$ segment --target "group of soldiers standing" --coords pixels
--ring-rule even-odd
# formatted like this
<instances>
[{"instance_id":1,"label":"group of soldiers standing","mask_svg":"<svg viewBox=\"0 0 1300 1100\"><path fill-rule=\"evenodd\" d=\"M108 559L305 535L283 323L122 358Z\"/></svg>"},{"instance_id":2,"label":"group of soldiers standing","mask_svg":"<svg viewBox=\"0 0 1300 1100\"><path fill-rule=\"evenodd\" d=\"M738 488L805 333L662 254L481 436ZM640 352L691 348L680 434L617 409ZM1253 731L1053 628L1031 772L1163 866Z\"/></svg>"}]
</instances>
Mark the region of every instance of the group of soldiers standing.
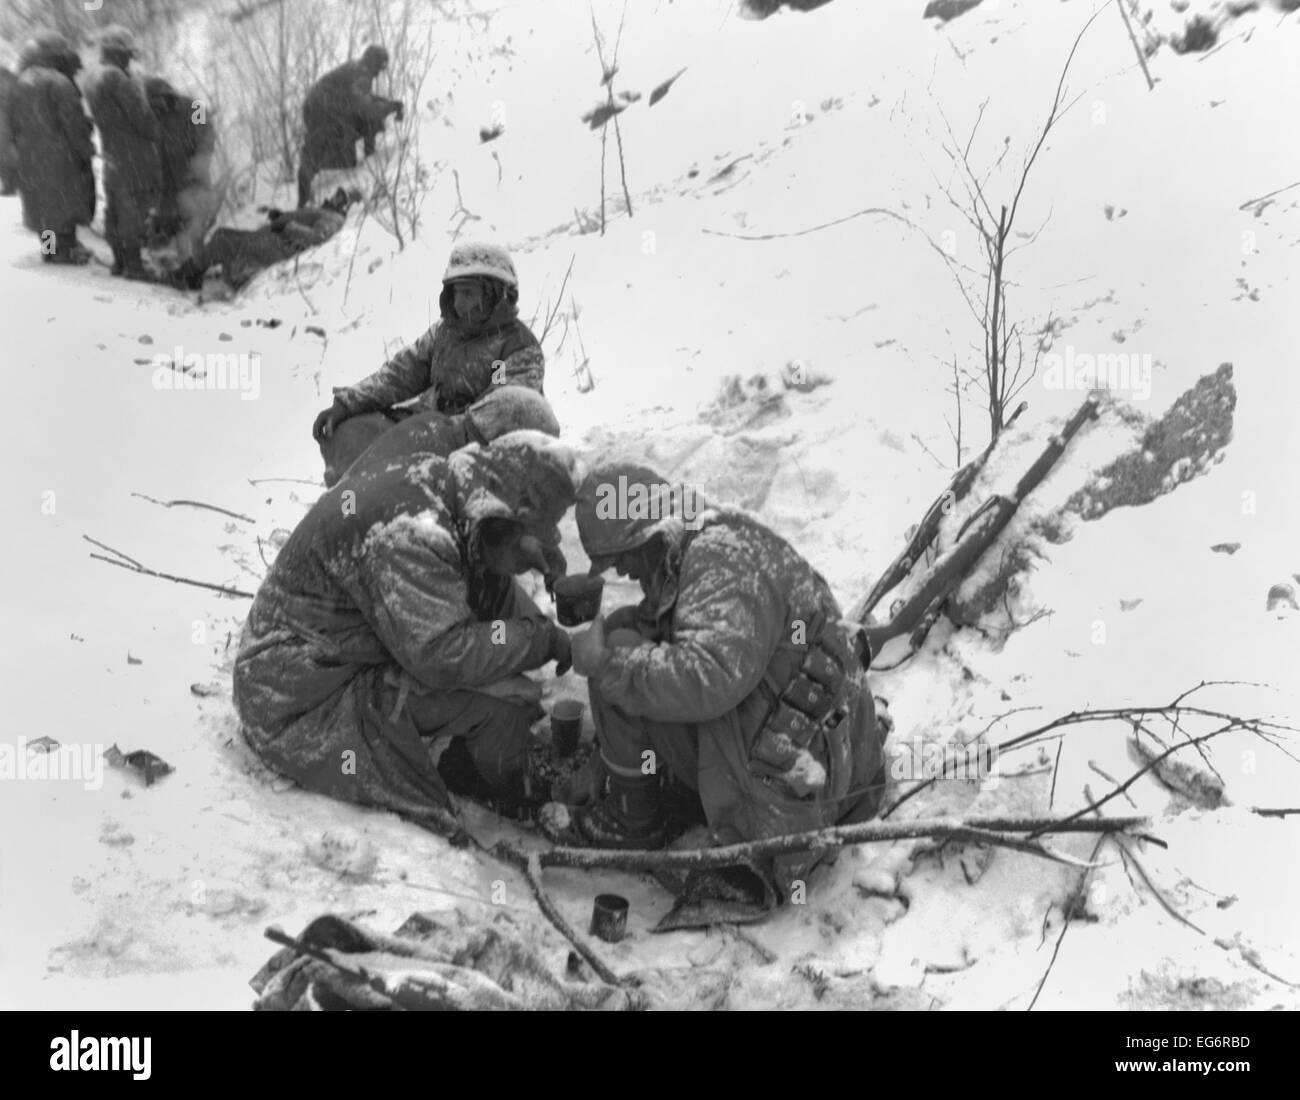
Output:
<instances>
[{"instance_id":1,"label":"group of soldiers standing","mask_svg":"<svg viewBox=\"0 0 1300 1100\"><path fill-rule=\"evenodd\" d=\"M183 93L160 75L140 79L130 70L140 51L130 30L111 25L98 36L99 63L83 77L80 54L61 33L37 33L20 51L17 74L0 68L0 191L21 194L25 227L40 235L42 259L48 263L82 265L92 256L78 239L78 228L92 224L97 202L92 134L98 128L105 204L103 234L112 251L111 274L135 280L152 279L141 252L149 242L171 241L178 261L171 280L179 286L196 286L208 269L220 266L228 281L237 286L258 270L326 239L340 227L352 194L338 192L318 208L312 205L312 183L320 170L356 167L358 140L370 155L389 115L403 116L403 104L372 94L373 81L388 65L388 53L377 45L321 77L310 90L303 105L305 133L298 175L298 212L271 211L267 224L256 230L219 229L206 241L223 198L211 175L217 134L208 106L198 97Z\"/></svg>"}]
</instances>

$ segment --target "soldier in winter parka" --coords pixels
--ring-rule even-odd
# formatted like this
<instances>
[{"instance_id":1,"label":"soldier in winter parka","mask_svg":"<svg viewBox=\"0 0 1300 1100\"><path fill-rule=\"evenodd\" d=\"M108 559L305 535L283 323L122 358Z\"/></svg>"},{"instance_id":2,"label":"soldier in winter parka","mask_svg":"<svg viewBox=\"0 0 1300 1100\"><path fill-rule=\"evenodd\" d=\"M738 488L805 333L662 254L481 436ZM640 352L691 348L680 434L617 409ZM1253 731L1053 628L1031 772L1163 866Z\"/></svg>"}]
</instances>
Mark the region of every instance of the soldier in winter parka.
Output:
<instances>
[{"instance_id":1,"label":"soldier in winter parka","mask_svg":"<svg viewBox=\"0 0 1300 1100\"><path fill-rule=\"evenodd\" d=\"M362 463L315 504L278 553L250 608L234 670L234 698L247 739L263 760L307 789L437 822L445 819L448 787L461 793L484 793L507 808L527 802L529 725L540 713L537 684L520 674L555 659L560 672L569 667L568 635L536 607L512 577L533 568L551 576L564 572L557 524L575 497L575 462L568 447L538 432L515 432L484 448L472 444L446 459L417 454L404 463ZM436 766L430 750L446 748Z\"/></svg>"},{"instance_id":2,"label":"soldier in winter parka","mask_svg":"<svg viewBox=\"0 0 1300 1100\"><path fill-rule=\"evenodd\" d=\"M73 79L81 66L80 59L62 35L46 31L28 42L20 54L19 78L9 94L8 115L13 181L21 192L24 226L42 235L42 259L55 263L86 264L91 254L77 242L77 226L91 224L95 207L92 126L83 109L81 95Z\"/></svg>"},{"instance_id":3,"label":"soldier in winter parka","mask_svg":"<svg viewBox=\"0 0 1300 1100\"><path fill-rule=\"evenodd\" d=\"M825 580L783 539L741 511L708 507L689 490L668 486L653 470L626 464L597 467L579 489L575 515L593 575L612 567L639 582L645 597L639 606L621 609L572 639L574 669L587 677L606 792L575 812L575 825L586 841L601 847L653 847L665 840L665 797L672 796L704 818L716 844L736 843L863 819L875 813L883 788L883 738L852 635ZM779 898L817 859L797 854L755 869Z\"/></svg>"},{"instance_id":4,"label":"soldier in winter parka","mask_svg":"<svg viewBox=\"0 0 1300 1100\"><path fill-rule=\"evenodd\" d=\"M494 386L519 385L543 393L544 358L533 332L518 319L518 279L508 251L495 244L460 241L452 249L439 300L441 319L413 344L405 348L372 375L353 386L335 390L333 405L319 414L312 428L326 465L327 486L381 436L406 417L431 411L449 415L461 414Z\"/></svg>"},{"instance_id":5,"label":"soldier in winter parka","mask_svg":"<svg viewBox=\"0 0 1300 1100\"><path fill-rule=\"evenodd\" d=\"M164 78L155 76L144 81L146 98L158 124L161 183L153 229L160 237L175 239L178 261L184 263L192 258L215 218L221 202L221 193L213 186L211 168L216 142L215 123L206 105L191 95L183 94Z\"/></svg>"},{"instance_id":6,"label":"soldier in winter parka","mask_svg":"<svg viewBox=\"0 0 1300 1100\"><path fill-rule=\"evenodd\" d=\"M141 255L147 220L160 192L162 180L159 152L159 128L144 91L128 72L131 60L139 55L134 36L124 28L113 26L106 29L100 39L101 64L86 78L86 99L100 136L106 201L105 237L113 251L112 274L134 279L148 279Z\"/></svg>"},{"instance_id":7,"label":"soldier in winter parka","mask_svg":"<svg viewBox=\"0 0 1300 1100\"><path fill-rule=\"evenodd\" d=\"M305 134L298 175L299 207L309 206L312 200L312 182L317 172L329 169L349 169L357 166L356 142L362 140L365 156L375 152L375 136L383 131L385 119L392 113L401 121L403 117L403 103L374 95L372 89L375 78L388 67L389 55L382 46L367 46L360 59L349 61L325 74L310 89L303 106Z\"/></svg>"}]
</instances>

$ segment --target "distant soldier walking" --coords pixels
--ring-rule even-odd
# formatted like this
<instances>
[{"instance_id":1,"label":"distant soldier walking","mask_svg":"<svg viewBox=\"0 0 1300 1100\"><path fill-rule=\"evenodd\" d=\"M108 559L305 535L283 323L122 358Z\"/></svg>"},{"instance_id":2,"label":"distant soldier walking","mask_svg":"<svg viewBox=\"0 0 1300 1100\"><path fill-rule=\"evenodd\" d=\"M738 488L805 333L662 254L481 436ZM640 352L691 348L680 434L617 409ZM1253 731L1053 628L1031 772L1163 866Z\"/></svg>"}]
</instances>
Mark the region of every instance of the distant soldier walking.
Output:
<instances>
[{"instance_id":1,"label":"distant soldier walking","mask_svg":"<svg viewBox=\"0 0 1300 1100\"><path fill-rule=\"evenodd\" d=\"M366 48L359 60L350 60L321 77L309 91L303 106L305 134L298 175L298 207L312 205L312 180L320 170L353 168L357 166L356 141L363 140L365 156L375 153L375 136L382 131L386 117L394 114L399 121L403 118L403 106L400 102L373 95L372 88L375 78L388 67L389 55L383 47L372 45Z\"/></svg>"},{"instance_id":2,"label":"distant soldier walking","mask_svg":"<svg viewBox=\"0 0 1300 1100\"><path fill-rule=\"evenodd\" d=\"M123 27L111 26L100 36L101 64L87 79L86 96L94 121L100 132L104 188L106 196L105 235L114 257L111 273L133 279L149 279L141 257L147 216L159 193L162 181L158 147L159 127L142 88L129 74L130 61L139 55L133 35Z\"/></svg>"}]
</instances>

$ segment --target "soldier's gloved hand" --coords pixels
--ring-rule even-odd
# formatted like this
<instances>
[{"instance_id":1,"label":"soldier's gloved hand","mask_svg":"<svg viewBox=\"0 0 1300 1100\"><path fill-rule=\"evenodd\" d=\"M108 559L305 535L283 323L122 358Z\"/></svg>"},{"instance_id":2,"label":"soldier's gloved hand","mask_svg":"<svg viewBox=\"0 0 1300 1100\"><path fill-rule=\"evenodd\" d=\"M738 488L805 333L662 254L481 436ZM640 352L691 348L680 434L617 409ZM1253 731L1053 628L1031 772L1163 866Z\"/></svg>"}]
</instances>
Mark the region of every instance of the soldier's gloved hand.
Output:
<instances>
[{"instance_id":1,"label":"soldier's gloved hand","mask_svg":"<svg viewBox=\"0 0 1300 1100\"><path fill-rule=\"evenodd\" d=\"M572 650L570 638L566 632L559 626L552 624L552 634L550 655L556 662L555 672L557 676L565 675L572 666Z\"/></svg>"},{"instance_id":2,"label":"soldier's gloved hand","mask_svg":"<svg viewBox=\"0 0 1300 1100\"><path fill-rule=\"evenodd\" d=\"M318 415L313 425L312 434L318 444L330 438L337 427L351 415L345 407L336 399L334 403Z\"/></svg>"},{"instance_id":3,"label":"soldier's gloved hand","mask_svg":"<svg viewBox=\"0 0 1300 1100\"><path fill-rule=\"evenodd\" d=\"M543 571L545 590L554 598L554 588L556 581L565 575L567 571L567 562L563 554L557 546L543 545L542 552L546 567Z\"/></svg>"},{"instance_id":4,"label":"soldier's gloved hand","mask_svg":"<svg viewBox=\"0 0 1300 1100\"><path fill-rule=\"evenodd\" d=\"M600 674L610 655L610 651L606 644L604 632L604 617L598 615L588 628L573 636L571 645L573 668L581 675L588 678Z\"/></svg>"}]
</instances>

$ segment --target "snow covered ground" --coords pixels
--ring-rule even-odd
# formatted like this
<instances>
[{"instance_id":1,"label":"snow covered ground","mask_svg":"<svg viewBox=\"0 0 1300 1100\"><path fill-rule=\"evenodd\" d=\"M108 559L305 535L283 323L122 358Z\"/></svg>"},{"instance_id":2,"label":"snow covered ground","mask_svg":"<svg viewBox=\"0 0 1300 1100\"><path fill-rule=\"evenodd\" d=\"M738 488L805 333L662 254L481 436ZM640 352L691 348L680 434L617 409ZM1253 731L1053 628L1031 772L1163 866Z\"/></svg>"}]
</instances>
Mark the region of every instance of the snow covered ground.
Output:
<instances>
[{"instance_id":1,"label":"snow covered ground","mask_svg":"<svg viewBox=\"0 0 1300 1100\"><path fill-rule=\"evenodd\" d=\"M7 760L34 761L22 739L154 751L176 771L147 790L116 769L60 780L0 778L0 1006L247 1008L249 979L274 948L260 934L272 922L292 931L329 909L390 931L416 909L491 914L494 896L529 921L536 911L522 877L399 821L285 788L244 747L229 700L229 667L247 601L133 575L89 558L85 534L159 570L253 591L276 544L319 493L319 460L308 429L334 386L357 380L430 322L457 211L454 166L471 233L511 243L538 335L571 261L572 274L547 341L547 389L566 432L592 455L626 454L759 514L825 573L847 609L889 562L952 470L950 361L973 362L981 335L927 235L978 267L978 242L942 193L955 174L940 144L953 129L981 167L1011 149L985 188L994 204L1008 201L1091 3L990 0L947 25L921 19L922 4L830 4L812 13L743 20L729 1L629 2L615 87L642 94L620 117L633 216L613 215L604 236L577 228L599 208L600 138L578 120L603 94L585 5L479 5L492 18L446 23L425 95L423 147L440 163L418 240L405 249L356 212L340 236L226 304L110 279L104 267L44 268L12 198L0 201L0 251L12 530L0 563L9 585L3 641ZM1049 612L996 646L976 632L937 626L921 655L876 680L896 719L895 744L987 734L995 743L1077 709L1163 704L1203 680L1246 681L1197 693L1204 707L1299 725L1300 614L1264 610L1272 584L1300 584L1294 320L1300 189L1247 204L1300 178L1300 153L1285 131L1300 93L1300 17L1267 6L1236 18L1213 54L1155 53L1149 92L1118 11L1104 11L1082 40L1067 82L1074 105L1048 137L1022 198L1010 301L1032 330L1055 317L1054 352L1150 356L1150 385L1120 395L1155 418L1198 378L1231 361L1237 393L1234 442L1208 474L1153 502L1083 523L1026 577L1017 606ZM715 1006L1028 1007L1049 967L1080 872L1006 850L980 853L912 841L850 849L814 876L806 906L790 906L749 933L776 961L728 933L648 934L671 900L655 883L631 875L547 872L562 912L584 926L593 894L611 889L631 898L631 937L601 952L616 970L677 967L684 998ZM1168 848L1141 847L1142 873L1105 845L1035 1007L1300 1007L1299 817L1258 817L1250 807L1300 807L1300 747L1231 733L1206 745L1231 804L1198 810L1145 776L1128 793ZM1127 723L1110 723L1004 757L996 783L939 783L899 815L1067 813L1133 770ZM1034 380L1007 459L990 469L978 492L1013 481L1086 394ZM1130 442L1103 427L1086 430L1026 508L1046 515ZM243 383L194 391L159 388L155 355L249 355ZM831 380L809 394L782 391L777 373L795 361ZM767 377L767 396L716 403L730 375ZM984 417L974 401L964 408L968 456L983 443ZM595 14L612 43L622 4L603 2ZM1084 859L1095 841L1080 835L1054 847ZM573 675L545 687L555 697L581 694ZM611 134L607 194L622 198ZM649 108L650 90L685 68L664 98ZM470 813L482 839L507 827ZM477 133L496 120L506 131L486 146ZM216 504L236 516L152 501ZM583 561L571 523L564 551Z\"/></svg>"}]
</instances>

